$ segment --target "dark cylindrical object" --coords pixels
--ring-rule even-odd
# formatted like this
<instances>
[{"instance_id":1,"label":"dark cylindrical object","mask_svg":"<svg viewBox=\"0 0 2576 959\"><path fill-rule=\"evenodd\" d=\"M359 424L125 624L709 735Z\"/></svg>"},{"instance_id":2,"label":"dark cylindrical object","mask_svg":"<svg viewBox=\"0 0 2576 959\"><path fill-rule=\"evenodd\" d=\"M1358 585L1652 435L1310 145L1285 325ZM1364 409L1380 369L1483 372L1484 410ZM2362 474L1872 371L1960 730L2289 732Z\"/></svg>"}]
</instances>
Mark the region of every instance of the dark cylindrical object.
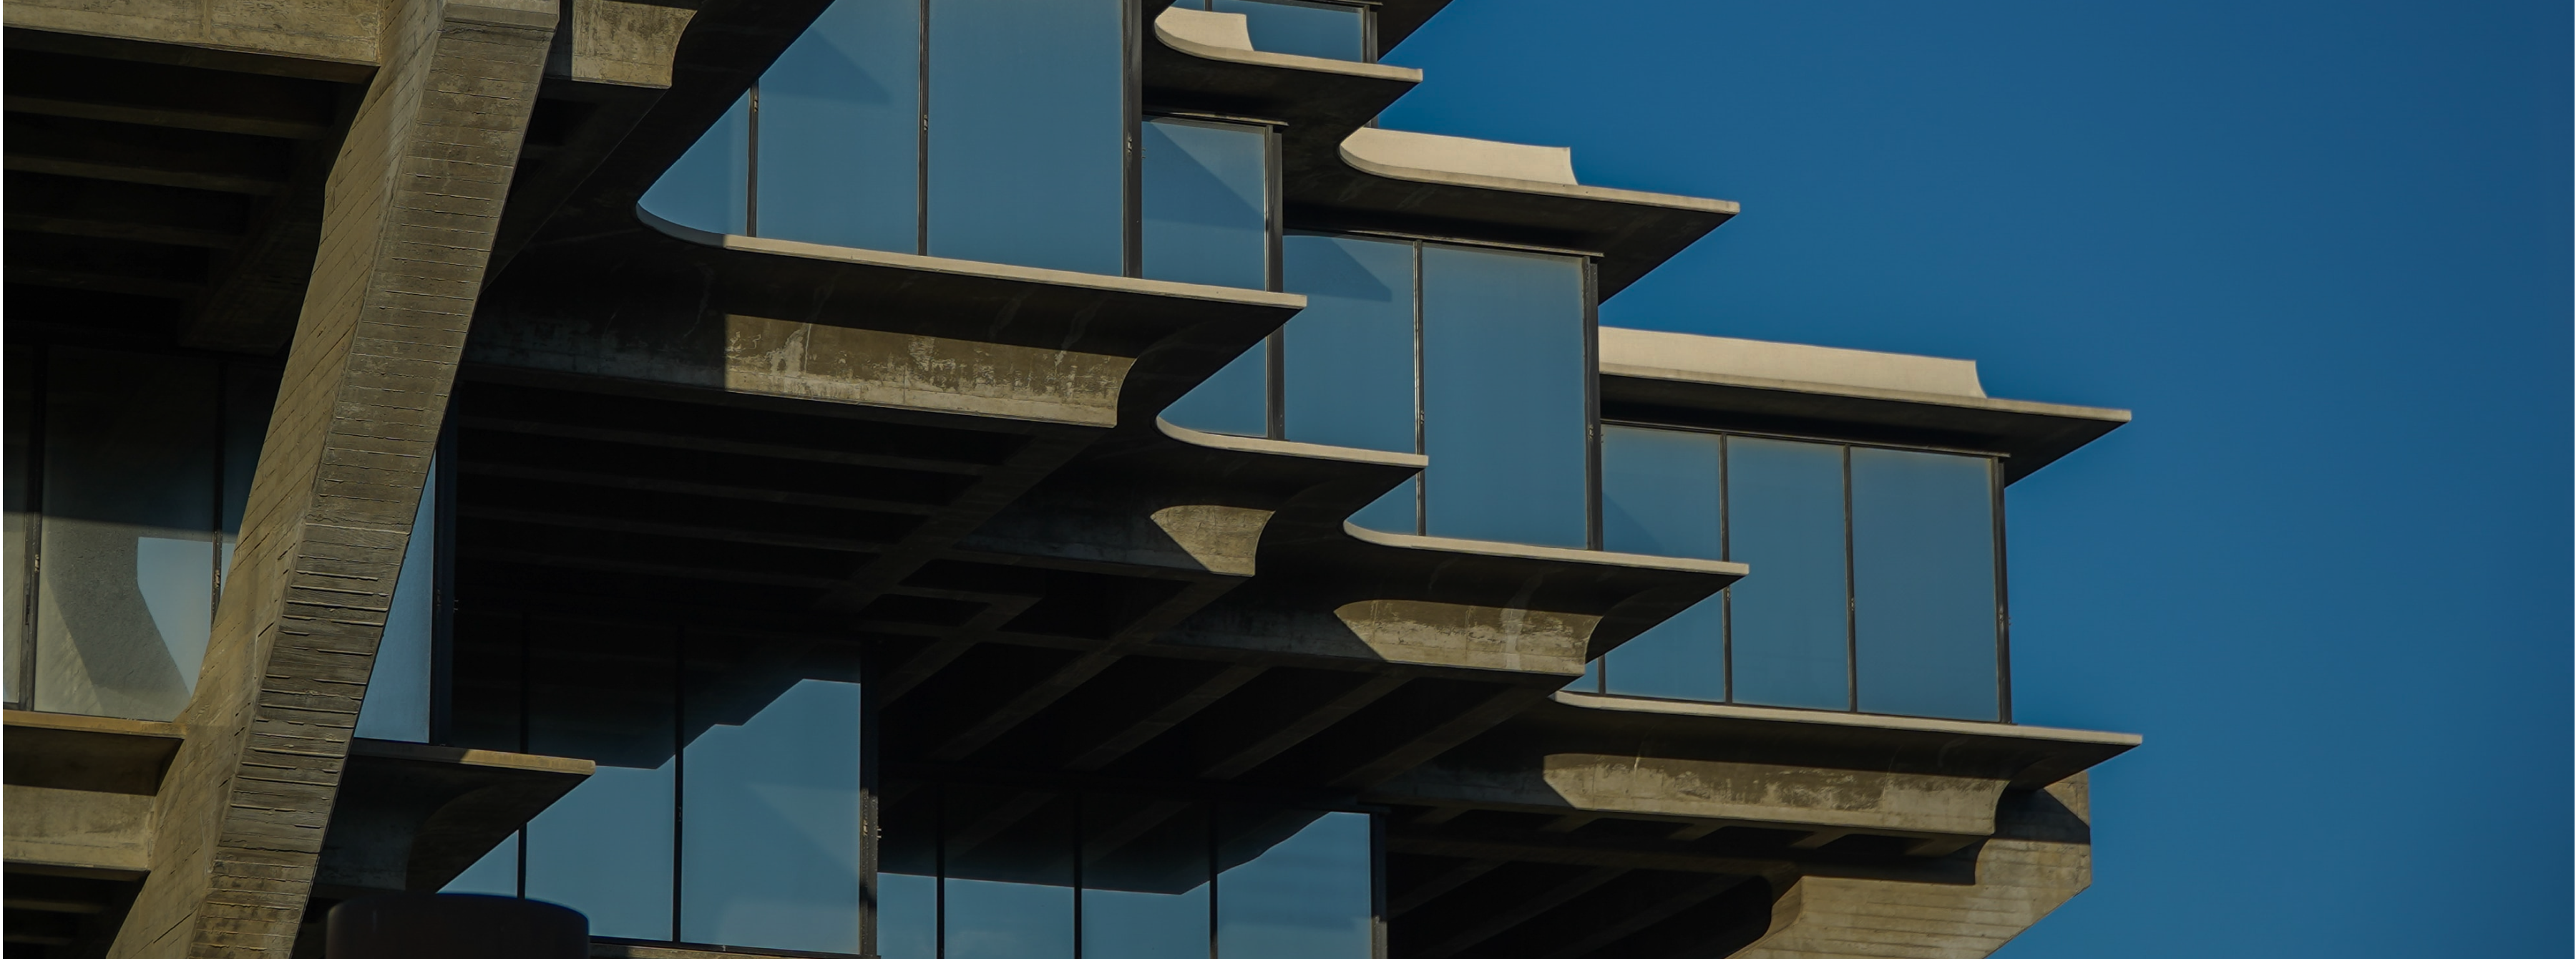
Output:
<instances>
[{"instance_id":1,"label":"dark cylindrical object","mask_svg":"<svg viewBox=\"0 0 2576 959\"><path fill-rule=\"evenodd\" d=\"M587 920L581 913L561 906L501 896L414 893L400 893L350 900L332 908L327 916L326 957L334 959L586 959L589 944Z\"/></svg>"}]
</instances>

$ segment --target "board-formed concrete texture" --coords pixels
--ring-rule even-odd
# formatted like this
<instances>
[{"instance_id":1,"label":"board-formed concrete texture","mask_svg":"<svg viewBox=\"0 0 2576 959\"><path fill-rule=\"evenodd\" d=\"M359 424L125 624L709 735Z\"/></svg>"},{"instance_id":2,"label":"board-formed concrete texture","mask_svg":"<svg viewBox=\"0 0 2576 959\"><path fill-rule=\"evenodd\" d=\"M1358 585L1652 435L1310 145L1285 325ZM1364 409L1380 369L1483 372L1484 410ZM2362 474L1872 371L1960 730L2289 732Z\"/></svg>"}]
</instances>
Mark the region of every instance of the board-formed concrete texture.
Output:
<instances>
[{"instance_id":1,"label":"board-formed concrete texture","mask_svg":"<svg viewBox=\"0 0 2576 959\"><path fill-rule=\"evenodd\" d=\"M2012 724L1997 595L2001 722L1622 696L1595 679L1607 659L1765 582L1765 558L1625 552L1604 535L1603 424L1982 456L1996 492L2127 422L2127 412L1986 397L1972 361L1594 327L1590 309L1740 212L1736 203L1584 184L1569 150L1377 128L1376 116L1426 77L1375 55L1426 28L1446 0L1300 6L1366 24L1355 58L1273 48L1276 11L1251 0L1119 0L1122 117L1260 130L1266 289L1164 279L1149 266L1141 134L1127 129L1118 275L941 256L927 200L912 249L858 249L760 229L792 167L738 167L732 227L641 206L648 189L707 163L700 138L792 115L795 93L756 86L834 8L830 0L21 0L0 7L9 48L8 159L6 830L12 957L322 957L332 907L382 894L526 889L531 822L725 737L810 680L857 686L848 929L831 951L765 946L673 916L666 935L598 934L593 957L840 955L912 959L886 879L929 821L946 862L1022 842L1059 796L1133 799L1080 821L1083 869L1106 868L1187 809L1269 808L1276 821L1206 829L1209 877L1279 843L1323 809L1367 817L1364 946L1322 959L1670 959L1985 956L2090 883L2088 769L2140 744L2133 735ZM1475 539L1407 515L1471 474L1509 479L1551 464L1445 454L1431 413L1428 251L1464 248L1581 266L1584 539L1543 545ZM1332 353L1301 346L1298 319L1348 307L1349 291L1297 293L1285 246L1320 233L1413 250L1415 324L1411 447L1363 449L1314 441L1286 371ZM210 488L163 496L103 565L52 538L137 495L96 462L139 476L197 469ZM188 692L165 710L94 716L39 684L156 668ZM1249 368L1268 426L1222 432L1180 411ZM197 369L210 397L82 423L121 395L154 396ZM83 639L113 619L168 662L115 663ZM944 0L838 0L880 13L956 9ZM105 356L134 372L105 386L69 378ZM156 579L175 542L208 568ZM936 151L913 174L937 184L955 161Z\"/></svg>"}]
</instances>

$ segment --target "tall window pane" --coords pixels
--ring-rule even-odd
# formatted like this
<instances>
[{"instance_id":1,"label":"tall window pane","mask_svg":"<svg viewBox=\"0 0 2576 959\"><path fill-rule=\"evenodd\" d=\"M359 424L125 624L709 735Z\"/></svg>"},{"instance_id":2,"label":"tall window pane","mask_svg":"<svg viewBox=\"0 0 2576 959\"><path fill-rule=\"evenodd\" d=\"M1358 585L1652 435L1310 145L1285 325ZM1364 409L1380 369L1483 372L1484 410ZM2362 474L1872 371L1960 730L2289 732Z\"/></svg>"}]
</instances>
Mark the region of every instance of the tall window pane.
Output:
<instances>
[{"instance_id":1,"label":"tall window pane","mask_svg":"<svg viewBox=\"0 0 2576 959\"><path fill-rule=\"evenodd\" d=\"M1284 238L1285 289L1308 296L1308 306L1285 325L1283 361L1286 439L1336 446L1406 452L1415 452L1414 339L1414 244L1336 236L1292 235Z\"/></svg>"},{"instance_id":2,"label":"tall window pane","mask_svg":"<svg viewBox=\"0 0 2576 959\"><path fill-rule=\"evenodd\" d=\"M944 899L944 959L1070 959L1074 956L1075 814L1078 797L1049 793L950 786L947 793Z\"/></svg>"},{"instance_id":3,"label":"tall window pane","mask_svg":"<svg viewBox=\"0 0 2576 959\"><path fill-rule=\"evenodd\" d=\"M1754 573L1730 587L1734 700L1744 704L1849 709L1848 601L1841 446L1736 437L1727 441L1727 475L1729 559L1748 564Z\"/></svg>"},{"instance_id":4,"label":"tall window pane","mask_svg":"<svg viewBox=\"0 0 2576 959\"><path fill-rule=\"evenodd\" d=\"M1719 507L1720 440L1717 435L1605 425L1602 435L1602 518L1604 547L1612 551L1707 559L1723 559ZM1619 694L1718 701L1725 697L1723 599L1712 597L1621 645L1605 658L1606 691Z\"/></svg>"},{"instance_id":5,"label":"tall window pane","mask_svg":"<svg viewBox=\"0 0 2576 959\"><path fill-rule=\"evenodd\" d=\"M674 937L672 914L676 720L673 698L675 667L672 639L634 630L538 621L531 624L529 746L536 754L593 759L598 764L594 774L535 818L526 828L526 895L583 911L594 935L662 940Z\"/></svg>"},{"instance_id":6,"label":"tall window pane","mask_svg":"<svg viewBox=\"0 0 2576 959\"><path fill-rule=\"evenodd\" d=\"M1122 273L1124 160L1126 136L1123 9L1120 0L930 0L928 251L937 256L1105 274Z\"/></svg>"},{"instance_id":7,"label":"tall window pane","mask_svg":"<svg viewBox=\"0 0 2576 959\"><path fill-rule=\"evenodd\" d=\"M1256 127L1160 119L1141 125L1143 193L1141 204L1143 253L1142 274L1147 278L1255 289L1268 288L1267 131Z\"/></svg>"},{"instance_id":8,"label":"tall window pane","mask_svg":"<svg viewBox=\"0 0 2576 959\"><path fill-rule=\"evenodd\" d=\"M638 201L641 209L679 225L725 234L747 234L749 139L749 94L727 111Z\"/></svg>"},{"instance_id":9,"label":"tall window pane","mask_svg":"<svg viewBox=\"0 0 2576 959\"><path fill-rule=\"evenodd\" d=\"M1232 863L1218 877L1218 954L1225 959L1369 959L1373 954L1370 820L1365 814L1228 807L1229 828L1222 831L1221 862Z\"/></svg>"},{"instance_id":10,"label":"tall window pane","mask_svg":"<svg viewBox=\"0 0 2576 959\"><path fill-rule=\"evenodd\" d=\"M1209 959L1212 892L1207 811L1202 804L1118 795L1092 795L1085 801L1082 911L1083 956L1106 959Z\"/></svg>"},{"instance_id":11,"label":"tall window pane","mask_svg":"<svg viewBox=\"0 0 2576 959\"><path fill-rule=\"evenodd\" d=\"M1367 60L1365 19L1362 8L1320 3L1305 3L1294 0L1212 0L1210 9L1220 12L1244 14L1254 49L1261 51L1351 61Z\"/></svg>"},{"instance_id":12,"label":"tall window pane","mask_svg":"<svg viewBox=\"0 0 2576 959\"><path fill-rule=\"evenodd\" d=\"M1162 417L1176 425L1204 431L1247 436L1267 436L1267 342L1258 343L1167 408Z\"/></svg>"},{"instance_id":13,"label":"tall window pane","mask_svg":"<svg viewBox=\"0 0 2576 959\"><path fill-rule=\"evenodd\" d=\"M836 952L858 952L860 687L853 683L802 678L739 725L723 715L686 747L681 940L737 946ZM702 696L693 682L691 714L725 710L733 696Z\"/></svg>"},{"instance_id":14,"label":"tall window pane","mask_svg":"<svg viewBox=\"0 0 2576 959\"><path fill-rule=\"evenodd\" d=\"M1586 545L1586 296L1580 259L1427 245L1422 252L1425 446L1427 528L1432 535L1579 548Z\"/></svg>"},{"instance_id":15,"label":"tall window pane","mask_svg":"<svg viewBox=\"0 0 2576 959\"><path fill-rule=\"evenodd\" d=\"M217 479L216 366L200 360L60 348L51 356L46 429L33 703L34 709L155 720L174 718L187 704L210 637L214 594Z\"/></svg>"},{"instance_id":16,"label":"tall window pane","mask_svg":"<svg viewBox=\"0 0 2576 959\"><path fill-rule=\"evenodd\" d=\"M887 784L879 811L882 819L877 836L877 953L885 959L938 959L939 844L940 793L938 785L919 782L896 781Z\"/></svg>"},{"instance_id":17,"label":"tall window pane","mask_svg":"<svg viewBox=\"0 0 2576 959\"><path fill-rule=\"evenodd\" d=\"M758 231L764 237L914 253L918 246L920 7L918 0L837 0L766 72L760 82L760 123Z\"/></svg>"},{"instance_id":18,"label":"tall window pane","mask_svg":"<svg viewBox=\"0 0 2576 959\"><path fill-rule=\"evenodd\" d=\"M435 600L434 563L436 526L436 469L431 469L417 508L355 730L357 736L421 743L429 740L430 691Z\"/></svg>"},{"instance_id":19,"label":"tall window pane","mask_svg":"<svg viewBox=\"0 0 2576 959\"><path fill-rule=\"evenodd\" d=\"M36 365L40 360L35 349L21 347L0 360L6 371L0 390L5 390L5 401L0 401L0 417L5 417L5 425L0 425L0 518L0 596L0 629L5 629L5 651L0 651L0 668L5 668L6 703L14 707L27 706L25 657L31 641L25 598L34 544L29 541L39 524L32 472L36 462L33 423L38 405Z\"/></svg>"},{"instance_id":20,"label":"tall window pane","mask_svg":"<svg viewBox=\"0 0 2576 959\"><path fill-rule=\"evenodd\" d=\"M1851 452L1854 586L1860 710L1871 712L1981 720L2000 719L1996 653L1997 623L1991 459L1911 451L1857 448Z\"/></svg>"}]
</instances>

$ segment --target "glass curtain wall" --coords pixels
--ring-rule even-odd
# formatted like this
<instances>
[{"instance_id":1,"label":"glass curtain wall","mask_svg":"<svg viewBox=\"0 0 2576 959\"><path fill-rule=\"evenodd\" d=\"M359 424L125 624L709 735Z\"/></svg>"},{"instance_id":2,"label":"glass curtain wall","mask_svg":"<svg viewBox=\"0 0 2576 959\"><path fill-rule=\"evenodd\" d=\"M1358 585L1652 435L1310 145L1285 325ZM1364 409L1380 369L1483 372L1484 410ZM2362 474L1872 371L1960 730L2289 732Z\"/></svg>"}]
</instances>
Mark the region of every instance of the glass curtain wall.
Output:
<instances>
[{"instance_id":1,"label":"glass curtain wall","mask_svg":"<svg viewBox=\"0 0 2576 959\"><path fill-rule=\"evenodd\" d=\"M1371 8L1359 5L1301 0L1178 0L1175 6L1244 15L1254 50L1348 61L1373 62L1375 57Z\"/></svg>"},{"instance_id":2,"label":"glass curtain wall","mask_svg":"<svg viewBox=\"0 0 2576 959\"><path fill-rule=\"evenodd\" d=\"M585 912L597 936L741 947L843 953L860 952L860 687L855 659L834 645L645 630L630 625L520 619L512 651L475 650L460 659L459 744L594 759L597 772L447 886L447 891L513 895L560 903Z\"/></svg>"},{"instance_id":3,"label":"glass curtain wall","mask_svg":"<svg viewBox=\"0 0 2576 959\"><path fill-rule=\"evenodd\" d=\"M641 200L643 209L683 225L719 232L1111 275L1128 274L1130 105L1129 0L837 0L779 59L757 85L672 167Z\"/></svg>"},{"instance_id":4,"label":"glass curtain wall","mask_svg":"<svg viewBox=\"0 0 2576 959\"><path fill-rule=\"evenodd\" d=\"M1299 959L1375 959L1372 822L1367 814L1242 803L1212 803L1171 797L1027 790L990 784L924 782L890 787L879 881L878 952L887 959Z\"/></svg>"},{"instance_id":5,"label":"glass curtain wall","mask_svg":"<svg viewBox=\"0 0 2576 959\"><path fill-rule=\"evenodd\" d=\"M185 707L196 683L275 395L278 369L194 356L33 345L12 351L6 473L7 701L12 708L154 720L172 720Z\"/></svg>"},{"instance_id":6,"label":"glass curtain wall","mask_svg":"<svg viewBox=\"0 0 2576 959\"><path fill-rule=\"evenodd\" d=\"M1284 287L1307 296L1310 304L1273 339L1281 355L1275 364L1250 355L1167 410L1165 417L1190 428L1348 447L1426 453L1432 462L1421 481L1411 482L1353 517L1363 527L1391 531L1580 548L1588 546L1591 296L1588 263L1576 257L1353 236L1291 234L1283 241Z\"/></svg>"},{"instance_id":7,"label":"glass curtain wall","mask_svg":"<svg viewBox=\"0 0 2576 959\"><path fill-rule=\"evenodd\" d=\"M1734 560L1751 565L1749 577L1604 656L1585 681L1604 693L1978 720L2006 720L2001 625L1999 485L1994 459L1987 456L1612 425L1602 431L1602 516L1604 547L1625 552Z\"/></svg>"},{"instance_id":8,"label":"glass curtain wall","mask_svg":"<svg viewBox=\"0 0 2576 959\"><path fill-rule=\"evenodd\" d=\"M1142 275L1149 279L1260 289L1277 289L1277 224L1276 137L1269 127L1159 116L1141 124L1142 198L1141 209ZM1201 387L1171 406L1164 415L1173 422L1219 432L1260 435L1267 431L1266 372L1271 345L1266 341L1227 365Z\"/></svg>"}]
</instances>

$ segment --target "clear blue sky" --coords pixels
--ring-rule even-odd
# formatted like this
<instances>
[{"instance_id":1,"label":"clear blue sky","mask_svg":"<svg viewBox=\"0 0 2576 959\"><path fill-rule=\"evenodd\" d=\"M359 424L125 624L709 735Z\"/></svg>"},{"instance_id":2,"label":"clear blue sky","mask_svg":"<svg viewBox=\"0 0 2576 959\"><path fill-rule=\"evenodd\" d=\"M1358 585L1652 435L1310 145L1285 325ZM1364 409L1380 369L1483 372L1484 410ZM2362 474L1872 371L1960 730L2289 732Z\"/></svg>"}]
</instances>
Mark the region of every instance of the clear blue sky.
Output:
<instances>
[{"instance_id":1,"label":"clear blue sky","mask_svg":"<svg viewBox=\"0 0 2576 959\"><path fill-rule=\"evenodd\" d=\"M1390 127L1571 147L1585 182L1739 200L1745 213L1603 308L1605 323L1977 359L1991 395L2132 408L2138 421L2012 489L2010 539L2018 716L2025 722L2144 733L2147 745L2095 772L2096 884L2001 953L2004 957L2567 956L2570 948L2570 23L2563 3L2167 0L2153 4L1459 0L1388 60L1427 69L1428 80L1385 118Z\"/></svg>"}]
</instances>

